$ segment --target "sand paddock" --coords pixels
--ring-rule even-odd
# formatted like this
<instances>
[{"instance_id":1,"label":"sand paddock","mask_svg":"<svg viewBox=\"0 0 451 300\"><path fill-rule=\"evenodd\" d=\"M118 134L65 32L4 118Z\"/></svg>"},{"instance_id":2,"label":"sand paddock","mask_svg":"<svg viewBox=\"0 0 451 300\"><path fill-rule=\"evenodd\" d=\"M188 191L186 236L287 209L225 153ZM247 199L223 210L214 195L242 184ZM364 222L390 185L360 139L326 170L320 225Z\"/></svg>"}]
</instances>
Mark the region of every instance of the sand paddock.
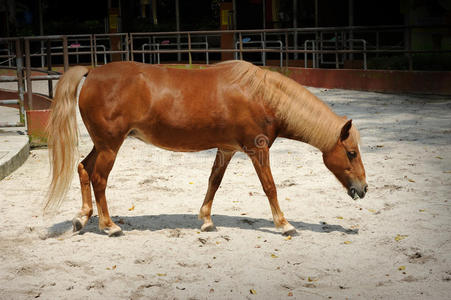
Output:
<instances>
[{"instance_id":1,"label":"sand paddock","mask_svg":"<svg viewBox=\"0 0 451 300\"><path fill-rule=\"evenodd\" d=\"M312 147L295 141L278 139L272 147L271 164L277 185L280 205L290 223L297 228L299 235L288 239L274 228L268 202L249 159L241 152L233 158L215 198L212 212L217 232L201 232L197 214L207 188L208 177L215 155L213 150L197 153L178 153L165 151L131 138L126 140L120 151L108 183L107 197L112 219L122 227L125 235L112 239L97 230L97 213L80 233L72 234L71 220L81 206L80 186L76 175L65 203L55 216L42 218L41 207L48 183L48 155L46 149L33 149L24 165L0 182L0 299L94 299L98 298L121 299L337 299L353 298L448 299L451 292L451 98L386 94L309 88L312 92L329 104L335 112L353 119L362 136L361 152L366 169L369 192L363 200L353 201L323 164L320 152ZM81 127L80 154L87 155L93 145L85 130Z\"/></svg>"}]
</instances>

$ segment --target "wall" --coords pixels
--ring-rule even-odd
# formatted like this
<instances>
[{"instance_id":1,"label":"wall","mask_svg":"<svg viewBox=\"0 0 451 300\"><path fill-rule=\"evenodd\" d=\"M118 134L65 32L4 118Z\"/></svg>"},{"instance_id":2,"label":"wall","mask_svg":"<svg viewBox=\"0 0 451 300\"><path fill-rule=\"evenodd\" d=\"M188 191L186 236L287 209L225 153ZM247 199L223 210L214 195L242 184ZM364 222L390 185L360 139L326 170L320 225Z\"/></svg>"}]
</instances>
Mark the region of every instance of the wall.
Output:
<instances>
[{"instance_id":1,"label":"wall","mask_svg":"<svg viewBox=\"0 0 451 300\"><path fill-rule=\"evenodd\" d=\"M451 95L451 72L417 71L370 70L336 69L326 69L294 68L283 69L272 67L270 69L280 71L291 78L300 83L307 86L329 88L335 88L357 90L398 93L415 93L426 94Z\"/></svg>"}]
</instances>

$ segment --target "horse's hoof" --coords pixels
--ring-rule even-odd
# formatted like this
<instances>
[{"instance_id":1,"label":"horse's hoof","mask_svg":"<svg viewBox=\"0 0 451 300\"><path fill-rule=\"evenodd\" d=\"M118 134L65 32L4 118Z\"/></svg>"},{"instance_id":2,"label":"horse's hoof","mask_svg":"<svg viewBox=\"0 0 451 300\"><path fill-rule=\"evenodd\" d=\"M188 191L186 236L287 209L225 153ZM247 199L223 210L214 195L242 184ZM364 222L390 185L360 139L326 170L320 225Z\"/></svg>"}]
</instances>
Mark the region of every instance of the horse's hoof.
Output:
<instances>
[{"instance_id":1,"label":"horse's hoof","mask_svg":"<svg viewBox=\"0 0 451 300\"><path fill-rule=\"evenodd\" d=\"M204 223L201 227L201 231L204 232L212 232L217 231L217 230L213 223Z\"/></svg>"},{"instance_id":2,"label":"horse's hoof","mask_svg":"<svg viewBox=\"0 0 451 300\"><path fill-rule=\"evenodd\" d=\"M81 216L77 215L77 216L73 218L72 222L73 228L73 232L76 232L81 230L86 224L88 220L89 219L85 216Z\"/></svg>"},{"instance_id":3,"label":"horse's hoof","mask_svg":"<svg viewBox=\"0 0 451 300\"><path fill-rule=\"evenodd\" d=\"M117 237L123 235L123 233L120 227L116 225L117 226L111 227L107 227L103 229L103 233L104 231L110 237Z\"/></svg>"},{"instance_id":4,"label":"horse's hoof","mask_svg":"<svg viewBox=\"0 0 451 300\"><path fill-rule=\"evenodd\" d=\"M115 237L122 236L123 234L122 230L119 227L119 230L110 231L108 234L109 237Z\"/></svg>"},{"instance_id":5,"label":"horse's hoof","mask_svg":"<svg viewBox=\"0 0 451 300\"><path fill-rule=\"evenodd\" d=\"M83 226L81 222L78 218L74 218L72 221L73 227L73 232L75 232L80 231L83 227Z\"/></svg>"},{"instance_id":6,"label":"horse's hoof","mask_svg":"<svg viewBox=\"0 0 451 300\"><path fill-rule=\"evenodd\" d=\"M290 224L286 224L283 228L282 235L287 236L294 236L298 235L297 230Z\"/></svg>"}]
</instances>

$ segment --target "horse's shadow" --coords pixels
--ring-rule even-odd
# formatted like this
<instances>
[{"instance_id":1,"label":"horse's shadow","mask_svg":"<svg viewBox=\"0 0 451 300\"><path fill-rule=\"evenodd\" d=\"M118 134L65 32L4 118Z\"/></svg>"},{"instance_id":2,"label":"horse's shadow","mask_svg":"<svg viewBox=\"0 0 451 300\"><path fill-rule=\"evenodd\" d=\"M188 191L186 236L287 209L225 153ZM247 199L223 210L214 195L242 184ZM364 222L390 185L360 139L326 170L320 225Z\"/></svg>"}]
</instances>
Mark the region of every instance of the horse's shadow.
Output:
<instances>
[{"instance_id":1,"label":"horse's shadow","mask_svg":"<svg viewBox=\"0 0 451 300\"><path fill-rule=\"evenodd\" d=\"M145 230L154 231L169 229L199 229L202 223L195 214L161 214L159 215L125 216L118 216L112 217L113 221L119 225L124 232L136 230L145 231ZM275 229L272 221L267 219L246 217L242 216L214 215L212 217L215 224L219 227L239 228L243 230L255 230L275 234L281 234ZM347 234L358 234L358 229L352 229L346 228L340 225L328 224L324 222L320 222L319 224L307 223L300 221L289 221L298 231L310 231L319 233L340 232ZM72 226L72 221L66 221L57 223L48 228L48 236L57 237L71 230ZM101 233L97 227L98 221L98 216L93 216L85 227L78 233L81 235L88 232Z\"/></svg>"}]
</instances>

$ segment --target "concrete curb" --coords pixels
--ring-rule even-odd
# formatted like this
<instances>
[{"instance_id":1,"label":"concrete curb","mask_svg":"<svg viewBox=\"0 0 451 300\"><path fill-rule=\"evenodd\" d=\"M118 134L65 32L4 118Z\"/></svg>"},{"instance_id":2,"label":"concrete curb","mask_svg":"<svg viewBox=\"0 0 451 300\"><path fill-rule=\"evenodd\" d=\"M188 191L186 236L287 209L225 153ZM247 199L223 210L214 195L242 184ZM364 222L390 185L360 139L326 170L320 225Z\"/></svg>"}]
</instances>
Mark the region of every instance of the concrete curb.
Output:
<instances>
[{"instance_id":1,"label":"concrete curb","mask_svg":"<svg viewBox=\"0 0 451 300\"><path fill-rule=\"evenodd\" d=\"M11 174L25 162L29 155L30 147L29 140L28 136L24 135L20 135L16 136L0 136L0 180Z\"/></svg>"}]
</instances>

